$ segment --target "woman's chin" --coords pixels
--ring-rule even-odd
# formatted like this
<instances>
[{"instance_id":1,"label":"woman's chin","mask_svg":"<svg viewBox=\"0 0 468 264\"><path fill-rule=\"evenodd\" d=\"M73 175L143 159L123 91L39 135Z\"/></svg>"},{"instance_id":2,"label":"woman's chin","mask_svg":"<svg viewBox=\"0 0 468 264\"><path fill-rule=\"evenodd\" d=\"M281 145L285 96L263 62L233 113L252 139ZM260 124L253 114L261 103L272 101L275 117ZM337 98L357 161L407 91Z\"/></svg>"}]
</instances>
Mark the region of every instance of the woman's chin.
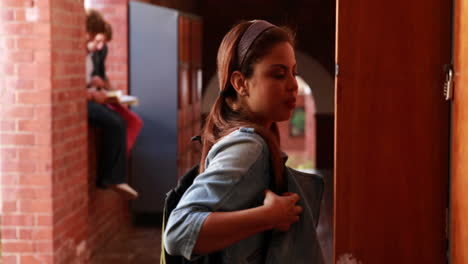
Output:
<instances>
[{"instance_id":1,"label":"woman's chin","mask_svg":"<svg viewBox=\"0 0 468 264\"><path fill-rule=\"evenodd\" d=\"M276 120L276 122L281 122L289 120L292 116L292 111L289 112L289 113L279 116L278 117Z\"/></svg>"}]
</instances>

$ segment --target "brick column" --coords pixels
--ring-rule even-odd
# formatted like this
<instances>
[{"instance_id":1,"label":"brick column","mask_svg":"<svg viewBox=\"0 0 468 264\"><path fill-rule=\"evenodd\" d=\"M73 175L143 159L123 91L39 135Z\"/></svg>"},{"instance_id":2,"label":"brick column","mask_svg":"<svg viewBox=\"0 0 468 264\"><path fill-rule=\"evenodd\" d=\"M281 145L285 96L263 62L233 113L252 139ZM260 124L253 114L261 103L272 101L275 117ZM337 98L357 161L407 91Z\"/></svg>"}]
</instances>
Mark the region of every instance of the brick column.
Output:
<instances>
[{"instance_id":1,"label":"brick column","mask_svg":"<svg viewBox=\"0 0 468 264\"><path fill-rule=\"evenodd\" d=\"M86 149L87 133L84 81L84 16L82 0L1 0L0 5L0 160L1 225L2 263L71 263L86 259L87 255L86 237L87 233L87 154Z\"/></svg>"},{"instance_id":2,"label":"brick column","mask_svg":"<svg viewBox=\"0 0 468 264\"><path fill-rule=\"evenodd\" d=\"M53 205L54 257L55 263L73 263L88 258L87 245L88 229L87 225L88 213L88 183L87 150L87 122L85 76L85 17L83 0L50 0L51 28L51 62L52 134L52 163Z\"/></svg>"}]
</instances>

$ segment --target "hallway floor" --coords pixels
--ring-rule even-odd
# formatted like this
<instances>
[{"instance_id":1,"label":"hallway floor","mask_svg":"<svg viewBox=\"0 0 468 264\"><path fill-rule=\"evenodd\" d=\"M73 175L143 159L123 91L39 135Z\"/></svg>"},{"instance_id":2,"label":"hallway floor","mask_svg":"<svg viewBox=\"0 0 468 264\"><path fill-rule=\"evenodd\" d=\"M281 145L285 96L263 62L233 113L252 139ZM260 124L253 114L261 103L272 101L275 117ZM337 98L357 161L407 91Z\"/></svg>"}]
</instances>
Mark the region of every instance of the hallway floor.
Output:
<instances>
[{"instance_id":1,"label":"hallway floor","mask_svg":"<svg viewBox=\"0 0 468 264\"><path fill-rule=\"evenodd\" d=\"M117 235L103 248L99 250L91 259L91 264L152 264L159 263L161 236L161 229L154 227L134 227L118 235Z\"/></svg>"}]
</instances>

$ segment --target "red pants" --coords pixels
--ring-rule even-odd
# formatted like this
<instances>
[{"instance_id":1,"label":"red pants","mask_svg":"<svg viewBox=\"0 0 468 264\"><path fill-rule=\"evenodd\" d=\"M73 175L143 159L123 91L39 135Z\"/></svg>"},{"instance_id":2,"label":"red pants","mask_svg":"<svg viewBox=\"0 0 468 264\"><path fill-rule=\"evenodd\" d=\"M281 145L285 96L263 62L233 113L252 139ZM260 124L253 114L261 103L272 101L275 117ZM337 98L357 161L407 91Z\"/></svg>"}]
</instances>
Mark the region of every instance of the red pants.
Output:
<instances>
[{"instance_id":1,"label":"red pants","mask_svg":"<svg viewBox=\"0 0 468 264\"><path fill-rule=\"evenodd\" d=\"M112 110L120 114L121 117L126 121L127 127L127 147L126 151L127 157L129 156L131 148L132 148L141 129L143 125L141 118L140 118L134 113L127 108L119 104L107 104L106 106Z\"/></svg>"}]
</instances>

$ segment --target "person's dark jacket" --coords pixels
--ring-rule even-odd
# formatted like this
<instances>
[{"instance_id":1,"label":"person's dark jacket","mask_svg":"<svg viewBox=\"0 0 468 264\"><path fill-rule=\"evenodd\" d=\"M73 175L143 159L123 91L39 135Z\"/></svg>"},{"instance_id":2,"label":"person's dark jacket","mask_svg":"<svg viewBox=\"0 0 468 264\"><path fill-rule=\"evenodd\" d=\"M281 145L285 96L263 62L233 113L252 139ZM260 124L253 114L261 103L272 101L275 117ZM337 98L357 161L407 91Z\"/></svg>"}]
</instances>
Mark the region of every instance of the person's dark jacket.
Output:
<instances>
[{"instance_id":1,"label":"person's dark jacket","mask_svg":"<svg viewBox=\"0 0 468 264\"><path fill-rule=\"evenodd\" d=\"M98 76L104 80L107 80L106 72L105 67L105 60L108 52L108 48L105 44L102 50L95 51L91 56L93 64L93 70L91 76L91 77L96 76Z\"/></svg>"}]
</instances>

